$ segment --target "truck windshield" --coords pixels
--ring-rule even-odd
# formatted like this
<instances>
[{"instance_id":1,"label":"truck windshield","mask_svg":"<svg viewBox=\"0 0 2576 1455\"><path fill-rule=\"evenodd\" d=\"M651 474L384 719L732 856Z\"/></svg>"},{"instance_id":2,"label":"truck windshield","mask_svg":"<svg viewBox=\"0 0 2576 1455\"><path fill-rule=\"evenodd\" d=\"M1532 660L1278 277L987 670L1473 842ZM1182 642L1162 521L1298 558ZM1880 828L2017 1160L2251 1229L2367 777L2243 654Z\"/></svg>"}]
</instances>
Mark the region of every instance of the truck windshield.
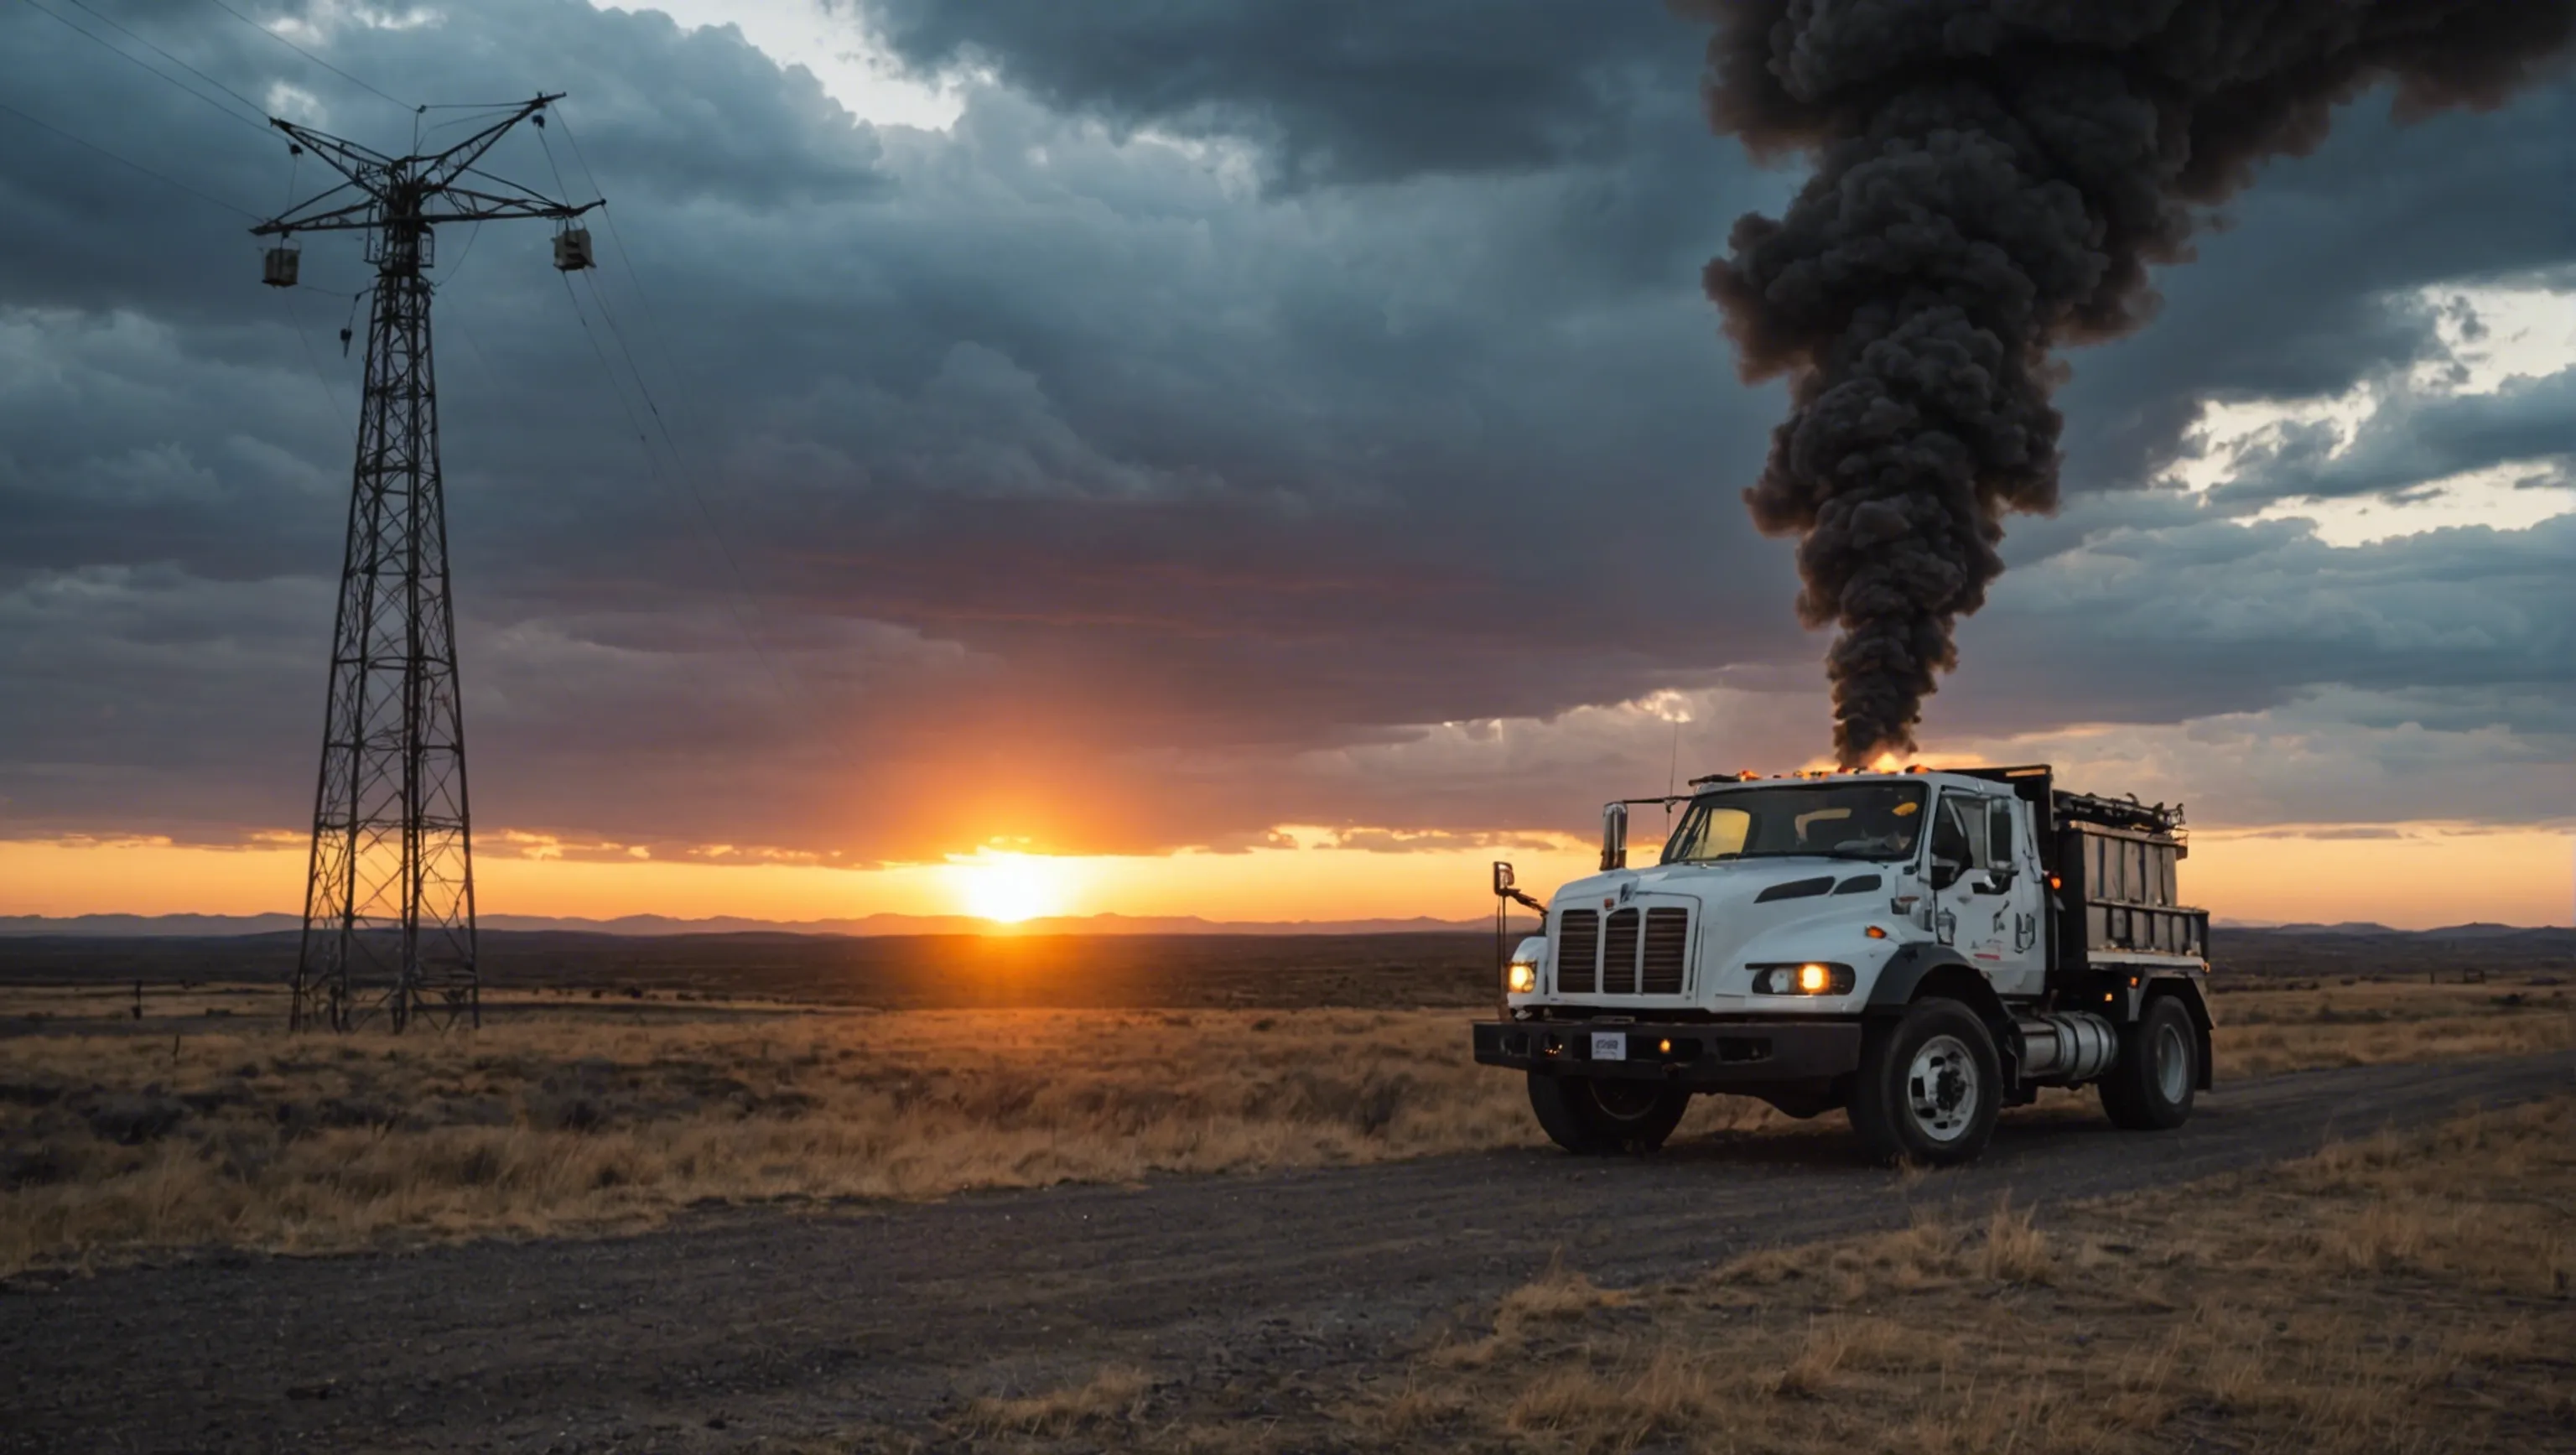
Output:
<instances>
[{"instance_id":1,"label":"truck windshield","mask_svg":"<svg viewBox=\"0 0 2576 1455\"><path fill-rule=\"evenodd\" d=\"M1914 854L1927 794L1922 784L1879 781L1827 782L1725 788L1693 799L1663 850L1662 863L1712 862L1742 858L1809 856L1896 861Z\"/></svg>"}]
</instances>

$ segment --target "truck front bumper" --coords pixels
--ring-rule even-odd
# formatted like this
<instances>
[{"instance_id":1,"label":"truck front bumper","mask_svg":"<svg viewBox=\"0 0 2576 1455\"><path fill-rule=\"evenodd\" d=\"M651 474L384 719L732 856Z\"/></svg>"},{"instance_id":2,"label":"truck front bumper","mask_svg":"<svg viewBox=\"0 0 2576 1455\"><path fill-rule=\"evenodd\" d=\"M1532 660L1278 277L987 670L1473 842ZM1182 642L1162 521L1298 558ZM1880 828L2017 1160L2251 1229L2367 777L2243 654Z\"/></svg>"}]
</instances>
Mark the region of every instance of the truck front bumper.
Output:
<instances>
[{"instance_id":1,"label":"truck front bumper","mask_svg":"<svg viewBox=\"0 0 2576 1455\"><path fill-rule=\"evenodd\" d=\"M1863 1025L1856 1019L1760 1020L1679 1023L1519 1022L1477 1022L1472 1027L1475 1061L1541 1073L1660 1081L1717 1090L1832 1080L1858 1067ZM1624 1057L1595 1059L1596 1034L1621 1034Z\"/></svg>"}]
</instances>

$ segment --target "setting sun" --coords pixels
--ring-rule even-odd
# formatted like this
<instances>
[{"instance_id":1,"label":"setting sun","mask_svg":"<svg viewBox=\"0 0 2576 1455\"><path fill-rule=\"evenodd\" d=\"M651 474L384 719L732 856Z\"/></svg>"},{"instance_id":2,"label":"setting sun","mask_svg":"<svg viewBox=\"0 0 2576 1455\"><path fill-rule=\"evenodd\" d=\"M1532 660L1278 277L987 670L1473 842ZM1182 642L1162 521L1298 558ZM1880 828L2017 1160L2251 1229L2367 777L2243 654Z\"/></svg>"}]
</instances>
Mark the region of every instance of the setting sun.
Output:
<instances>
[{"instance_id":1,"label":"setting sun","mask_svg":"<svg viewBox=\"0 0 2576 1455\"><path fill-rule=\"evenodd\" d=\"M998 922L1013 923L1063 912L1069 895L1066 866L1044 857L986 851L971 859L953 860L948 870L966 914Z\"/></svg>"}]
</instances>

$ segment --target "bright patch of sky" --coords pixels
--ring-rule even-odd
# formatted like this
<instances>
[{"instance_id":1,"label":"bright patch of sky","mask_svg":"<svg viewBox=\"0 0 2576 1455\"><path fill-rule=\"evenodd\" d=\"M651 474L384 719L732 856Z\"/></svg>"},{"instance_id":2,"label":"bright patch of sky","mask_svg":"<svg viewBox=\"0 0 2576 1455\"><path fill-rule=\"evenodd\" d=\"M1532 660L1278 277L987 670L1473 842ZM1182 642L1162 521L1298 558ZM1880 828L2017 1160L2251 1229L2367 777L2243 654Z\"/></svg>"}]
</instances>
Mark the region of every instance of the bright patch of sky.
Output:
<instances>
[{"instance_id":1,"label":"bright patch of sky","mask_svg":"<svg viewBox=\"0 0 2576 1455\"><path fill-rule=\"evenodd\" d=\"M2441 286L2424 290L2418 301L2433 314L2445 353L2404 374L2365 382L2338 396L2288 400L2210 401L2203 410L2199 452L2173 469L2174 479L2203 493L2231 478L2242 458L2259 453L2292 431L2320 428L2333 432L2332 459L2352 449L2368 423L2400 396L2422 399L2494 394L2515 380L2545 379L2576 368L2576 293L2527 288ZM2260 520L2305 519L2320 539L2343 548L2446 528L2473 526L2515 531L2576 511L2576 489L2541 461L2513 461L2460 475L2418 482L2397 493L2334 499L2303 498L2276 502L2255 515Z\"/></svg>"},{"instance_id":2,"label":"bright patch of sky","mask_svg":"<svg viewBox=\"0 0 2576 1455\"><path fill-rule=\"evenodd\" d=\"M818 0L658 0L652 4L598 8L661 11L686 28L734 25L747 41L779 64L805 66L838 103L864 122L946 131L964 111L963 87L910 72L846 10L837 13Z\"/></svg>"},{"instance_id":3,"label":"bright patch of sky","mask_svg":"<svg viewBox=\"0 0 2576 1455\"><path fill-rule=\"evenodd\" d=\"M328 43L332 30L346 26L399 31L423 29L436 24L444 17L434 8L416 5L399 9L348 3L344 0L317 0L298 13L288 13L260 22L273 31L304 44Z\"/></svg>"},{"instance_id":4,"label":"bright patch of sky","mask_svg":"<svg viewBox=\"0 0 2576 1455\"><path fill-rule=\"evenodd\" d=\"M2576 511L2576 487L2555 483L2533 483L2544 474L2527 463L2512 463L2413 486L2401 498L2379 495L2286 501L2269 506L2252 518L2259 520L2305 519L2313 525L2317 538L2336 547L2353 547L2440 529L2481 526L2498 530L2521 530Z\"/></svg>"},{"instance_id":5,"label":"bright patch of sky","mask_svg":"<svg viewBox=\"0 0 2576 1455\"><path fill-rule=\"evenodd\" d=\"M328 113L320 98L309 90L284 81L276 81L268 87L262 98L268 114L317 127L327 124Z\"/></svg>"}]
</instances>

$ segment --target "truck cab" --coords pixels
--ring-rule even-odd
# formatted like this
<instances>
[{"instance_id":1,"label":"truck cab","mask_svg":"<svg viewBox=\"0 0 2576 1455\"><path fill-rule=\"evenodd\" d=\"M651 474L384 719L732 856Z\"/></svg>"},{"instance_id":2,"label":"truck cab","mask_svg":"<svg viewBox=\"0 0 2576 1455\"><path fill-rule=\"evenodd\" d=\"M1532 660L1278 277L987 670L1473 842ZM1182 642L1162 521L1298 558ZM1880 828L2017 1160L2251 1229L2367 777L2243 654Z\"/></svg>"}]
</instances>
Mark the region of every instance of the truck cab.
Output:
<instances>
[{"instance_id":1,"label":"truck cab","mask_svg":"<svg viewBox=\"0 0 2576 1455\"><path fill-rule=\"evenodd\" d=\"M1600 872L1563 885L1545 907L1544 933L1523 941L1507 966L1503 1017L1473 1028L1477 1060L1526 1072L1534 1113L1553 1139L1573 1151L1650 1150L1667 1136L1693 1093L1750 1094L1798 1117L1846 1108L1863 1143L1880 1159L1954 1164L1982 1151L2001 1107L2033 1100L2040 1086L2097 1084L2113 1122L2131 1128L2177 1127L2208 1083L2207 914L2176 902L2175 864L2187 853L2181 810L2061 792L2048 767L1699 778L1687 794L1606 805ZM1628 809L1643 803L1675 809L1669 835L1652 865L1629 866Z\"/></svg>"}]
</instances>

